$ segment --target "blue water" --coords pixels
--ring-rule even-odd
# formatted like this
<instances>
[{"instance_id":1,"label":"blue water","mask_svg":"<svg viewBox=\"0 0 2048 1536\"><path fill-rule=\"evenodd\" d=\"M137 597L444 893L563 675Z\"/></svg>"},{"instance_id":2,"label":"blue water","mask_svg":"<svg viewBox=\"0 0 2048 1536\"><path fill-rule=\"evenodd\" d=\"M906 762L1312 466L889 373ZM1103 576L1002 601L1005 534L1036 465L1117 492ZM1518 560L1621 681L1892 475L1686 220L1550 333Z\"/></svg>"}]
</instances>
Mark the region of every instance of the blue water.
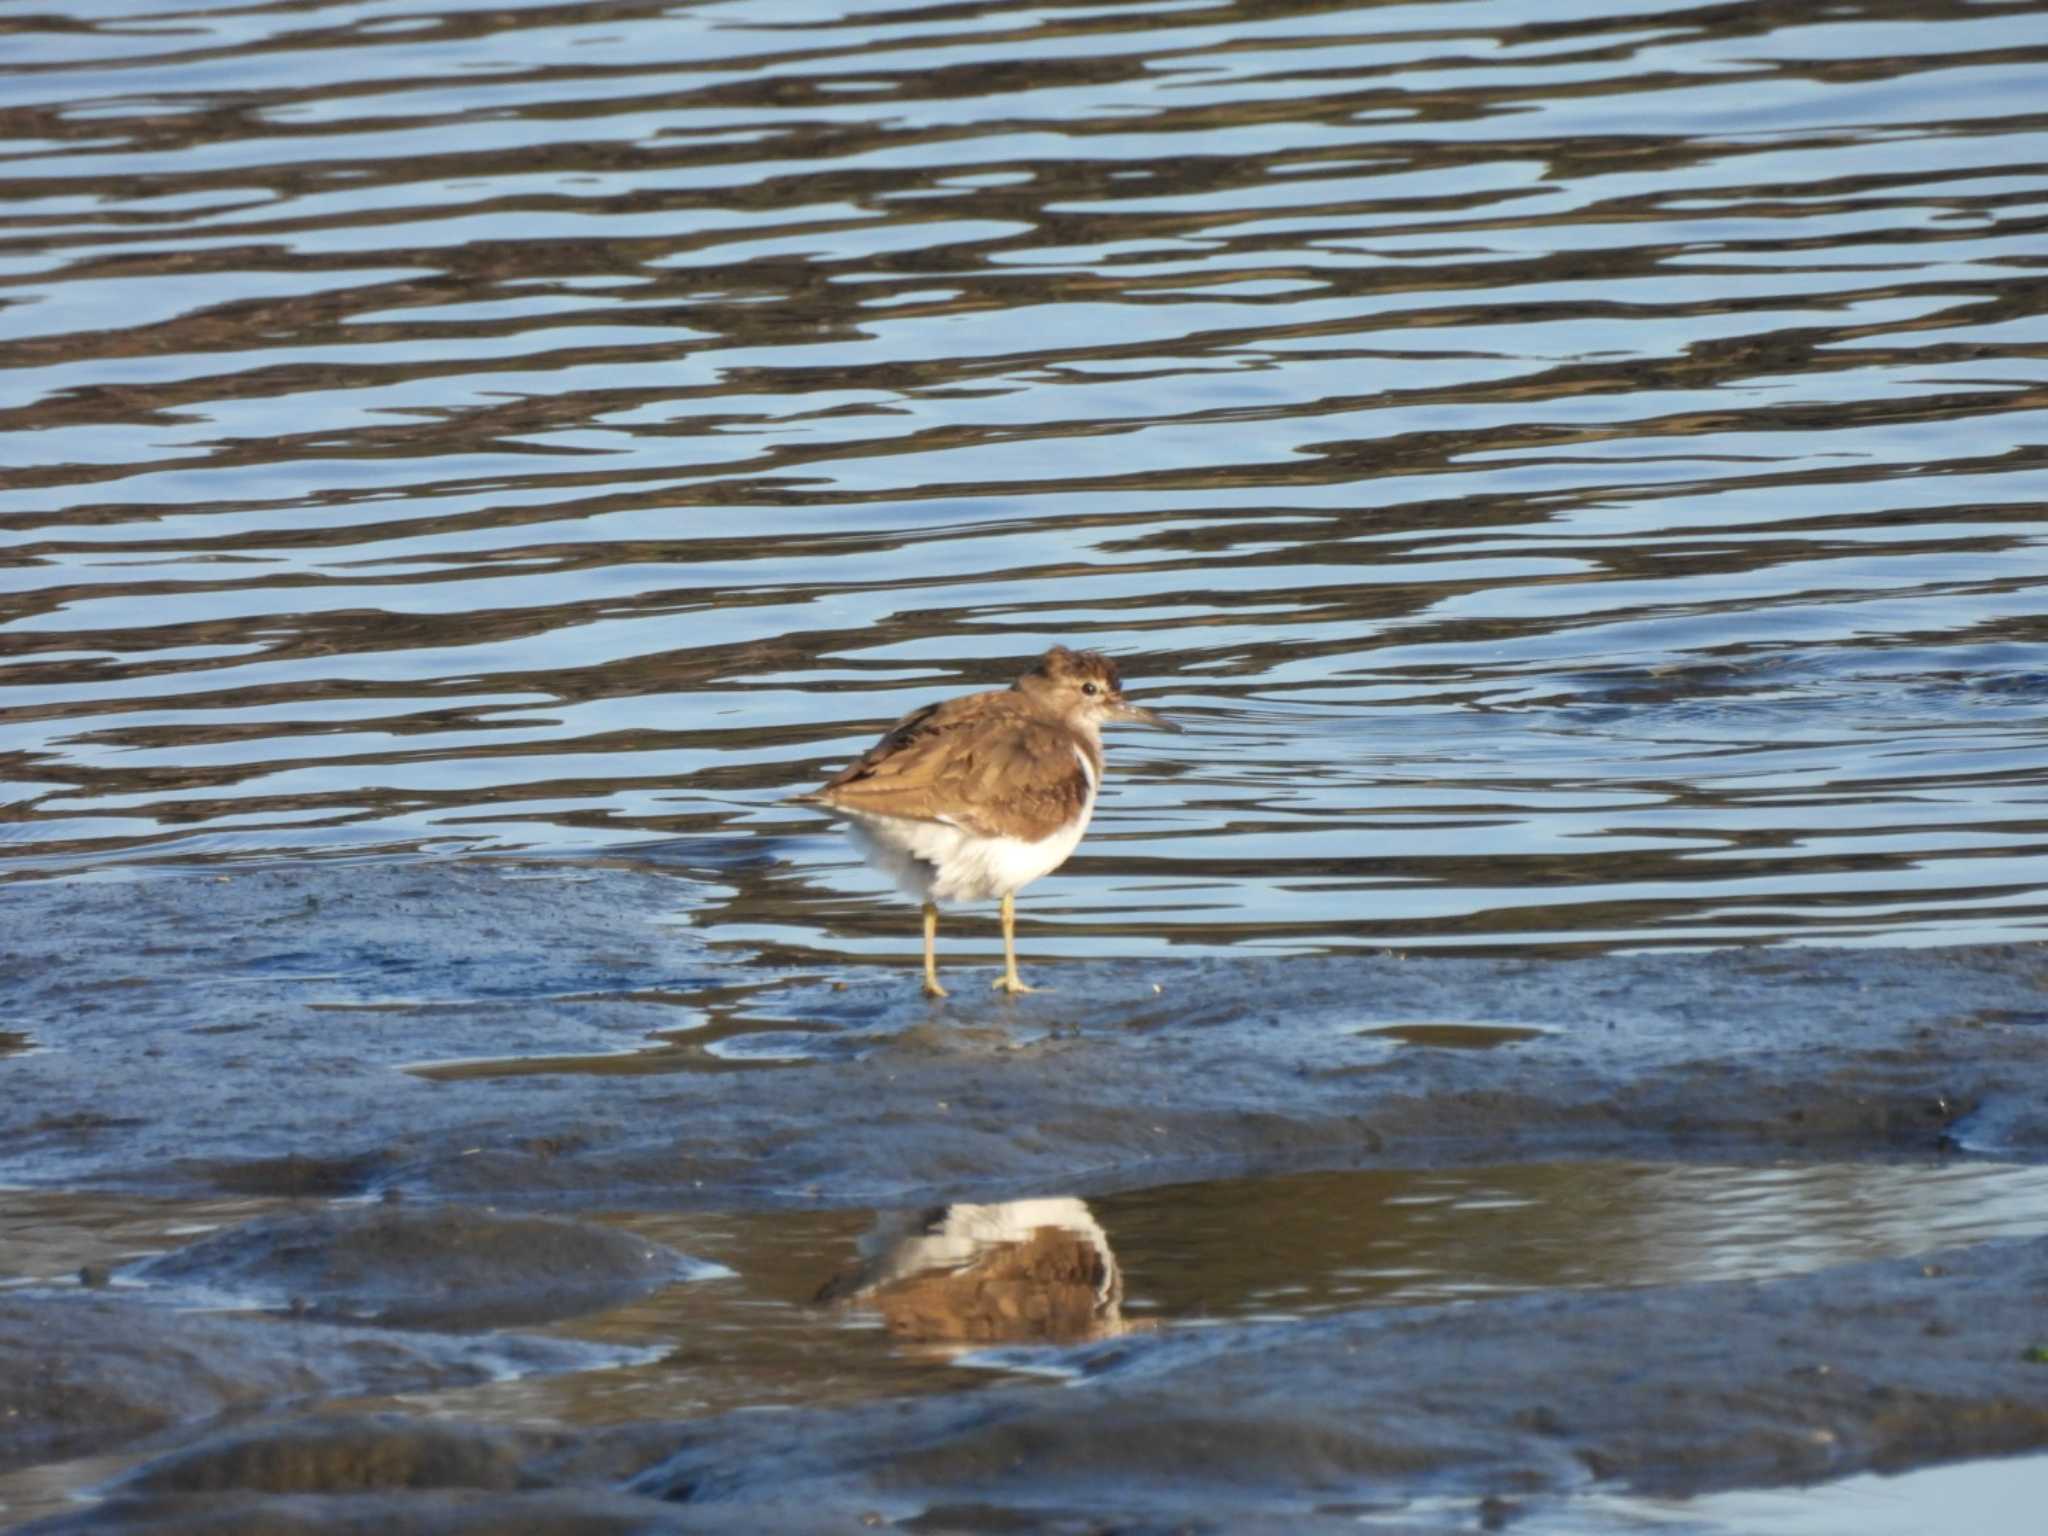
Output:
<instances>
[{"instance_id":1,"label":"blue water","mask_svg":"<svg viewBox=\"0 0 2048 1536\"><path fill-rule=\"evenodd\" d=\"M591 5L46 3L4 20L0 79L0 877L302 856L607 855L675 870L677 914L743 951L899 954L916 943L905 917L818 816L788 804L899 714L946 693L1005 683L1054 640L1113 650L1136 695L1183 720L1187 735L1118 738L1095 828L1071 865L1024 896L1026 940L1038 955L1275 948L1963 941L2048 934L2048 395L2046 6L1858 3L1802 13L1614 4Z\"/></svg>"}]
</instances>

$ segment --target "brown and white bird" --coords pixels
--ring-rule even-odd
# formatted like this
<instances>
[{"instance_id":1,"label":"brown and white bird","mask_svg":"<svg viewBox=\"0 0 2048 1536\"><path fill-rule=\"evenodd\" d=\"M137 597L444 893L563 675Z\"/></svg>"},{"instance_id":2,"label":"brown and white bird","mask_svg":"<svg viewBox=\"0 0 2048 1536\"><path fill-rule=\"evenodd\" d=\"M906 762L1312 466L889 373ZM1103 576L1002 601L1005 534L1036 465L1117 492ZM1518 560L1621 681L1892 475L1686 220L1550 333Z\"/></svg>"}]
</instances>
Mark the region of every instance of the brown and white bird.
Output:
<instances>
[{"instance_id":1,"label":"brown and white bird","mask_svg":"<svg viewBox=\"0 0 2048 1536\"><path fill-rule=\"evenodd\" d=\"M924 991L933 998L947 995L937 979L935 944L939 904L1000 899L1005 969L992 985L1011 994L1032 991L1018 977L1014 941L1014 893L1066 862L1090 821L1103 773L1102 726L1129 722L1177 732L1178 726L1123 698L1118 667L1101 653L1054 647L1009 688L967 695L924 707L901 719L876 745L813 793L795 797L839 813L864 857L922 905L924 921Z\"/></svg>"}]
</instances>

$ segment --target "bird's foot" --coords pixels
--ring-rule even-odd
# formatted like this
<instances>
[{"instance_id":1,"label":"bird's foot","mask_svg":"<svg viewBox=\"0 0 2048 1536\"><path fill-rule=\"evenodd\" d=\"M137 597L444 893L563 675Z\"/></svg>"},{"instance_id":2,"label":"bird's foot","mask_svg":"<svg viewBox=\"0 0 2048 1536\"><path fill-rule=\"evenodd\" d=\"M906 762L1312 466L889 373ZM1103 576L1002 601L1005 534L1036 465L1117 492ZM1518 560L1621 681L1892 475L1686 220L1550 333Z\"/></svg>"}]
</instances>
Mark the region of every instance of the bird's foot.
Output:
<instances>
[{"instance_id":1,"label":"bird's foot","mask_svg":"<svg viewBox=\"0 0 2048 1536\"><path fill-rule=\"evenodd\" d=\"M935 1001L947 997L951 994L938 983L935 978L927 977L923 984L923 992L926 997Z\"/></svg>"},{"instance_id":2,"label":"bird's foot","mask_svg":"<svg viewBox=\"0 0 2048 1536\"><path fill-rule=\"evenodd\" d=\"M1013 973L1006 973L995 978L992 983L992 989L1005 992L1011 995L1030 993L1040 990L1024 983Z\"/></svg>"}]
</instances>

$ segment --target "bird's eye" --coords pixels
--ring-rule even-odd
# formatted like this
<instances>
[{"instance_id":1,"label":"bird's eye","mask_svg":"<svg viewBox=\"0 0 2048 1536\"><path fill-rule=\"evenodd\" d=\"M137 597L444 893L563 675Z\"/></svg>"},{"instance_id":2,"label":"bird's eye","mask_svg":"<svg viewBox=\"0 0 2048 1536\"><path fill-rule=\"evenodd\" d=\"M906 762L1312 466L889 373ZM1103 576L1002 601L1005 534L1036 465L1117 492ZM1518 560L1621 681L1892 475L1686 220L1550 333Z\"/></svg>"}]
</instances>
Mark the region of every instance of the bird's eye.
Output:
<instances>
[{"instance_id":1,"label":"bird's eye","mask_svg":"<svg viewBox=\"0 0 2048 1536\"><path fill-rule=\"evenodd\" d=\"M1091 697L1097 695L1100 691L1098 685L1093 682L1087 682L1083 684L1082 689L1083 694Z\"/></svg>"}]
</instances>

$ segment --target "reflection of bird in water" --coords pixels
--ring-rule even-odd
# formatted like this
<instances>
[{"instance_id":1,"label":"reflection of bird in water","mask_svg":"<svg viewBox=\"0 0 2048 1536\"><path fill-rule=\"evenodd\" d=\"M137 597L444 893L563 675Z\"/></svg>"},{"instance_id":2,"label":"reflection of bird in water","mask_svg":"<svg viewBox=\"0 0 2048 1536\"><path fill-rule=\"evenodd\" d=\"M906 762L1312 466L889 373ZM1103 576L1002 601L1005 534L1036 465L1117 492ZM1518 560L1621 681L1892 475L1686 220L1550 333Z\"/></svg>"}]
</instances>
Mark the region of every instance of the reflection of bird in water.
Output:
<instances>
[{"instance_id":1,"label":"reflection of bird in water","mask_svg":"<svg viewBox=\"0 0 2048 1536\"><path fill-rule=\"evenodd\" d=\"M897 723L882 740L815 792L795 797L840 813L863 856L924 907L924 991L933 998L947 995L937 979L935 948L938 902L979 902L1000 896L1006 968L993 985L1012 994L1030 991L1017 974L1014 937L1014 892L1065 863L1088 827L1103 771L1102 726L1135 722L1177 732L1180 727L1123 698L1118 667L1104 655L1055 646L1010 688L953 698L918 710Z\"/></svg>"},{"instance_id":2,"label":"reflection of bird in water","mask_svg":"<svg viewBox=\"0 0 2048 1536\"><path fill-rule=\"evenodd\" d=\"M1070 1342L1119 1334L1128 1327L1121 1315L1122 1279L1105 1235L1082 1200L1048 1198L989 1204L956 1204L924 1211L880 1213L875 1228L860 1239L860 1262L822 1286L817 1301L874 1308L898 1337L930 1343Z\"/></svg>"}]
</instances>

